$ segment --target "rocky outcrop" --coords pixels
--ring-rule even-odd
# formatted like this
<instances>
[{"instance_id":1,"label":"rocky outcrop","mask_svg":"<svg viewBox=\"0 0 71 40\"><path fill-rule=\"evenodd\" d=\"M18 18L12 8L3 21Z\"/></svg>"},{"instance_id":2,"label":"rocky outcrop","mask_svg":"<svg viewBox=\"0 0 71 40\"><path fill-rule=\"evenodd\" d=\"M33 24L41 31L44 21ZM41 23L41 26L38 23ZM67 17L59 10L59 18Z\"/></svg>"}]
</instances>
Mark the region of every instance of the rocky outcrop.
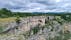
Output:
<instances>
[{"instance_id":1,"label":"rocky outcrop","mask_svg":"<svg viewBox=\"0 0 71 40\"><path fill-rule=\"evenodd\" d=\"M17 30L23 31L23 32L29 31L31 28L34 28L36 25L40 24L42 26L45 25L45 17L44 16L34 16L34 17L20 18L20 24L17 24L16 22L12 22L8 24L8 27L2 32L0 34L3 34L3 33L14 33L15 32L16 33ZM39 21L39 20L41 20ZM42 21L40 22L40 21Z\"/></svg>"}]
</instances>

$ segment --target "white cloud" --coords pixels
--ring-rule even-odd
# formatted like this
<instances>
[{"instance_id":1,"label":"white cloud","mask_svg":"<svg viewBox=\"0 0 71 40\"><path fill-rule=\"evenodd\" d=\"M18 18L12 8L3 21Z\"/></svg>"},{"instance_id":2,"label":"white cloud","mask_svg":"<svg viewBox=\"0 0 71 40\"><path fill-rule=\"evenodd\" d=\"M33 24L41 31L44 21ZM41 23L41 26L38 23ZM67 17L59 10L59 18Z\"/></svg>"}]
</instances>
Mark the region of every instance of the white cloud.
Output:
<instances>
[{"instance_id":1,"label":"white cloud","mask_svg":"<svg viewBox=\"0 0 71 40\"><path fill-rule=\"evenodd\" d=\"M71 10L71 0L0 0L0 8L5 7L12 10L13 11L26 11L30 12L28 11L35 12L36 11L37 12L41 12L39 11L46 12L56 12L69 11Z\"/></svg>"}]
</instances>

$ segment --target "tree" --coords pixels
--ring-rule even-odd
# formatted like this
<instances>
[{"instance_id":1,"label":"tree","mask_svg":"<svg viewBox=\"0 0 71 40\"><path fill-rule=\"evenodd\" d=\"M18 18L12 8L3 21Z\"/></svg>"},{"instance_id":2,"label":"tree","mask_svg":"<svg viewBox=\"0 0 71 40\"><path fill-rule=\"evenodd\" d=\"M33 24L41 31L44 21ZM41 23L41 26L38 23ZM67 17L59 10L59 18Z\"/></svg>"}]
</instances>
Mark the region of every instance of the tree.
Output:
<instances>
[{"instance_id":1,"label":"tree","mask_svg":"<svg viewBox=\"0 0 71 40\"><path fill-rule=\"evenodd\" d=\"M1 8L3 9L0 9L0 14L2 17L6 17L11 16L11 13L13 13L9 10L5 8Z\"/></svg>"}]
</instances>

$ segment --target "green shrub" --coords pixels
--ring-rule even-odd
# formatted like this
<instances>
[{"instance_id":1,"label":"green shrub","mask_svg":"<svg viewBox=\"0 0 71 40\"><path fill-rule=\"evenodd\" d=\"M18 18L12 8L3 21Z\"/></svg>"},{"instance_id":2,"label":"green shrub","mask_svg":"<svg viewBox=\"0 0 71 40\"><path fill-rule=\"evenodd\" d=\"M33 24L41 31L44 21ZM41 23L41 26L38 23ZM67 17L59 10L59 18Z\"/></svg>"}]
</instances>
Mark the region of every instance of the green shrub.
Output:
<instances>
[{"instance_id":1,"label":"green shrub","mask_svg":"<svg viewBox=\"0 0 71 40\"><path fill-rule=\"evenodd\" d=\"M1 25L0 28L0 34L3 30L3 27Z\"/></svg>"}]
</instances>

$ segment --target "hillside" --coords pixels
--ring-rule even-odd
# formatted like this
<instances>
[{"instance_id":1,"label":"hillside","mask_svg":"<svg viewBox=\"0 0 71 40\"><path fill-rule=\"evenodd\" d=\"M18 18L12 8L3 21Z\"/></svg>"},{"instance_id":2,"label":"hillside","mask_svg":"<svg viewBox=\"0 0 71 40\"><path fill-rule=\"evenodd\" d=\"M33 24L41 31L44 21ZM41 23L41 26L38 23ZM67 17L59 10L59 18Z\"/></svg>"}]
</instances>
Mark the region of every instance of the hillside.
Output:
<instances>
[{"instance_id":1,"label":"hillside","mask_svg":"<svg viewBox=\"0 0 71 40\"><path fill-rule=\"evenodd\" d=\"M70 26L71 22L69 21L64 19L60 16L31 16L27 17L20 17L17 19L20 19L20 23L15 22L17 21L16 18L17 20L16 16L15 18L4 18L2 19L1 17L0 21L1 19L0 24L0 30L1 30L0 33L0 39L3 40L70 40L71 36L71 28L70 30L71 26L71 24ZM1 28L2 28L3 29L1 29ZM64 38L63 39L63 37L64 37Z\"/></svg>"}]
</instances>

